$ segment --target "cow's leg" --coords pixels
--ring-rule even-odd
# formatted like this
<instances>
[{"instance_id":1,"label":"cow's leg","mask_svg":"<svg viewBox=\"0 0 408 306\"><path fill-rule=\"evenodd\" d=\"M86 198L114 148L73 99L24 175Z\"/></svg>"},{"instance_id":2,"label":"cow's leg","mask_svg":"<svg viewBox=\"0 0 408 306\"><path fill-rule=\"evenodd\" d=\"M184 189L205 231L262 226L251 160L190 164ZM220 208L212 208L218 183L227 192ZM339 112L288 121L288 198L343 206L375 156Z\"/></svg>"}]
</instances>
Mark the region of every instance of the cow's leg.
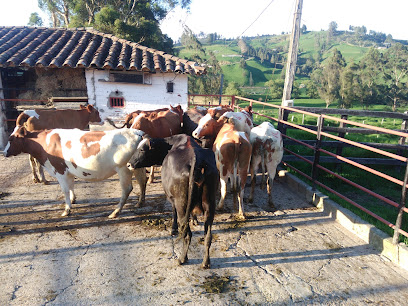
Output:
<instances>
[{"instance_id":1,"label":"cow's leg","mask_svg":"<svg viewBox=\"0 0 408 306\"><path fill-rule=\"evenodd\" d=\"M245 219L244 210L244 196L245 188L248 172L248 166L246 167L240 168L238 178L238 186L239 190L238 197L238 207L239 205L238 217L241 219Z\"/></svg>"},{"instance_id":2,"label":"cow's leg","mask_svg":"<svg viewBox=\"0 0 408 306\"><path fill-rule=\"evenodd\" d=\"M69 215L71 211L72 206L71 204L75 203L74 184L74 176L70 175L66 175L62 176L57 176L58 181L63 192L65 196L65 209L61 216L64 217Z\"/></svg>"},{"instance_id":3,"label":"cow's leg","mask_svg":"<svg viewBox=\"0 0 408 306\"><path fill-rule=\"evenodd\" d=\"M34 183L39 183L40 181L37 175L37 170L36 172L37 164L35 158L31 155L29 155L29 161L32 172L32 178Z\"/></svg>"},{"instance_id":4,"label":"cow's leg","mask_svg":"<svg viewBox=\"0 0 408 306\"><path fill-rule=\"evenodd\" d=\"M132 183L132 175L133 173L128 169L126 165L125 166L118 169L117 168L117 172L119 176L120 183L122 190L122 195L120 201L117 206L117 207L109 216L109 218L116 218L122 209L124 205L127 200L129 195L133 188Z\"/></svg>"},{"instance_id":5,"label":"cow's leg","mask_svg":"<svg viewBox=\"0 0 408 306\"><path fill-rule=\"evenodd\" d=\"M251 181L251 185L250 194L248 200L251 204L253 201L254 190L256 185L256 173L255 168L257 167L255 161L255 157L253 156L251 160L250 171Z\"/></svg>"},{"instance_id":6,"label":"cow's leg","mask_svg":"<svg viewBox=\"0 0 408 306\"><path fill-rule=\"evenodd\" d=\"M273 161L267 163L268 176L267 185L268 198L268 202L271 207L274 207L274 204L272 198L272 191L273 181L276 175L277 163Z\"/></svg>"},{"instance_id":7,"label":"cow's leg","mask_svg":"<svg viewBox=\"0 0 408 306\"><path fill-rule=\"evenodd\" d=\"M172 202L173 216L173 221L171 234L172 236L176 236L178 233L178 220L177 211L173 203Z\"/></svg>"},{"instance_id":8,"label":"cow's leg","mask_svg":"<svg viewBox=\"0 0 408 306\"><path fill-rule=\"evenodd\" d=\"M213 213L211 214L208 210L205 212L204 233L204 256L202 264L202 268L206 269L210 268L210 255L209 257L210 248L212 240L212 231L211 233L214 215Z\"/></svg>"},{"instance_id":9,"label":"cow's leg","mask_svg":"<svg viewBox=\"0 0 408 306\"><path fill-rule=\"evenodd\" d=\"M221 196L219 202L217 206L217 210L223 210L224 206L224 203L227 191L227 184L228 176L224 176L226 177L220 175L220 182Z\"/></svg>"},{"instance_id":10,"label":"cow's leg","mask_svg":"<svg viewBox=\"0 0 408 306\"><path fill-rule=\"evenodd\" d=\"M154 173L155 167L153 166L150 167L150 172L148 182L146 182L150 184L153 183L154 179Z\"/></svg>"},{"instance_id":11,"label":"cow's leg","mask_svg":"<svg viewBox=\"0 0 408 306\"><path fill-rule=\"evenodd\" d=\"M146 185L147 179L146 175L145 168L139 168L133 170L133 174L139 186L140 192L138 203L134 206L136 207L140 207L144 204L145 200Z\"/></svg>"},{"instance_id":12,"label":"cow's leg","mask_svg":"<svg viewBox=\"0 0 408 306\"><path fill-rule=\"evenodd\" d=\"M40 176L40 182L41 182L46 185L49 185L49 181L47 181L44 174L44 170L43 167L37 159L35 159L35 161L37 165L38 172Z\"/></svg>"},{"instance_id":13,"label":"cow's leg","mask_svg":"<svg viewBox=\"0 0 408 306\"><path fill-rule=\"evenodd\" d=\"M265 186L265 179L266 173L265 160L266 159L262 158L261 163L261 172L262 170L261 175L262 175L261 178L261 184L260 186L261 190L264 190Z\"/></svg>"}]
</instances>

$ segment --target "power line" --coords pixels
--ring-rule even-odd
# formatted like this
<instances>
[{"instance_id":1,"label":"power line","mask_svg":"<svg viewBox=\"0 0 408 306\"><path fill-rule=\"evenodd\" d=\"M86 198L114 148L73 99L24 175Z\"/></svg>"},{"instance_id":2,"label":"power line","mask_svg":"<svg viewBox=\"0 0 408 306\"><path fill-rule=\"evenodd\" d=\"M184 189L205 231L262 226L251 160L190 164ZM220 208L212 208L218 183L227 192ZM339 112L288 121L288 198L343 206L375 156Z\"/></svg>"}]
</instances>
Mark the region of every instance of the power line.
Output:
<instances>
[{"instance_id":1,"label":"power line","mask_svg":"<svg viewBox=\"0 0 408 306\"><path fill-rule=\"evenodd\" d=\"M262 11L250 25L238 36L240 37L254 24L267 9L275 0L272 0Z\"/></svg>"}]
</instances>

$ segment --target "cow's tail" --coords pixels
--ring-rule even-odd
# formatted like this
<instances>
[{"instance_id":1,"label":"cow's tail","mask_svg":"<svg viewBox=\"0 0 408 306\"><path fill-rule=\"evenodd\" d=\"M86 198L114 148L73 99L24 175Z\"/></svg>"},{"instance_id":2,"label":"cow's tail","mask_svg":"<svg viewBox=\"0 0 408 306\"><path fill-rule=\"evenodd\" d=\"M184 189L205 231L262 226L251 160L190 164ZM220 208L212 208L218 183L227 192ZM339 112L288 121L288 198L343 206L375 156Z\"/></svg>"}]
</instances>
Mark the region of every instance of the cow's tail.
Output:
<instances>
[{"instance_id":1,"label":"cow's tail","mask_svg":"<svg viewBox=\"0 0 408 306\"><path fill-rule=\"evenodd\" d=\"M126 123L121 127L117 127L113 121L114 120L112 120L109 118L104 119L111 125L115 128L117 129L121 129L125 127L127 123Z\"/></svg>"},{"instance_id":2,"label":"cow's tail","mask_svg":"<svg viewBox=\"0 0 408 306\"><path fill-rule=\"evenodd\" d=\"M193 192L195 181L195 177L194 177L196 165L196 156L194 155L190 170L189 176L188 191L187 200L187 204L184 218L181 222L180 230L180 234L182 238L186 236L186 234L190 217L193 207L192 199L193 197ZM199 184L202 183L201 181L203 178L198 179L200 180Z\"/></svg>"},{"instance_id":3,"label":"cow's tail","mask_svg":"<svg viewBox=\"0 0 408 306\"><path fill-rule=\"evenodd\" d=\"M233 174L231 180L231 187L233 195L233 202L235 210L237 207L237 202L239 190L240 185L238 181L240 176L238 170L239 172L239 164L238 153L240 149L239 146L242 144L238 143L235 147L235 153L233 169Z\"/></svg>"}]
</instances>

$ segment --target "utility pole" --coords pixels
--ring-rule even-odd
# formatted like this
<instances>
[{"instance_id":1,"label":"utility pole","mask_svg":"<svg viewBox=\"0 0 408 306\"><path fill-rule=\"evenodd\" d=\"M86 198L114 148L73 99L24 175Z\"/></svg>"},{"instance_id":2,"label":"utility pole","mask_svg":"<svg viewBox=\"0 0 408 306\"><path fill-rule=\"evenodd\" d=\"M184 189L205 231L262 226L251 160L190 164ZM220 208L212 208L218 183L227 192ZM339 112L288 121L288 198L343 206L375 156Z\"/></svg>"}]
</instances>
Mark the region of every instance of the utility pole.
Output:
<instances>
[{"instance_id":1,"label":"utility pole","mask_svg":"<svg viewBox=\"0 0 408 306\"><path fill-rule=\"evenodd\" d=\"M302 13L303 0L296 0L296 9L294 14L293 27L290 39L289 51L288 56L287 62L285 79L283 95L282 100L282 106L286 100L290 100L291 96L292 88L294 80L296 64L297 61L298 45L300 33L301 11Z\"/></svg>"}]
</instances>

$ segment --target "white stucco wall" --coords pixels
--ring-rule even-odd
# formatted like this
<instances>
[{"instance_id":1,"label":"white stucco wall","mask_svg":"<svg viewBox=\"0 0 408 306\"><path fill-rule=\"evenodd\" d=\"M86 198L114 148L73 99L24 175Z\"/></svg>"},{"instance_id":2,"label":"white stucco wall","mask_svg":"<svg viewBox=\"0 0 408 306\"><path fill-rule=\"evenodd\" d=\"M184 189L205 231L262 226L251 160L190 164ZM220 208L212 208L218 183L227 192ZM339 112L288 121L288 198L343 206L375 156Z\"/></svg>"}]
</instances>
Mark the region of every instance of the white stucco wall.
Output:
<instances>
[{"instance_id":1,"label":"white stucco wall","mask_svg":"<svg viewBox=\"0 0 408 306\"><path fill-rule=\"evenodd\" d=\"M5 147L7 143L8 139L6 131L7 129L7 123L5 113L2 111L6 109L5 108L4 101L0 101L0 150L3 150ZM4 95L3 90L0 90L0 99L4 99ZM3 88L2 83L1 74L0 77L0 88Z\"/></svg>"},{"instance_id":2,"label":"white stucco wall","mask_svg":"<svg viewBox=\"0 0 408 306\"><path fill-rule=\"evenodd\" d=\"M188 105L188 79L187 75L170 73L162 73L150 74L151 80L151 84L141 84L114 82L109 82L109 71L105 70L88 69L85 71L88 94L88 102L97 107L103 119L108 117L113 119L120 118L133 111L138 110L151 110L165 107L174 106L180 104L185 111ZM124 97L125 103L125 108L109 108L109 96L116 95L116 91L118 96ZM174 83L174 93L167 93L167 84L170 80Z\"/></svg>"}]
</instances>

